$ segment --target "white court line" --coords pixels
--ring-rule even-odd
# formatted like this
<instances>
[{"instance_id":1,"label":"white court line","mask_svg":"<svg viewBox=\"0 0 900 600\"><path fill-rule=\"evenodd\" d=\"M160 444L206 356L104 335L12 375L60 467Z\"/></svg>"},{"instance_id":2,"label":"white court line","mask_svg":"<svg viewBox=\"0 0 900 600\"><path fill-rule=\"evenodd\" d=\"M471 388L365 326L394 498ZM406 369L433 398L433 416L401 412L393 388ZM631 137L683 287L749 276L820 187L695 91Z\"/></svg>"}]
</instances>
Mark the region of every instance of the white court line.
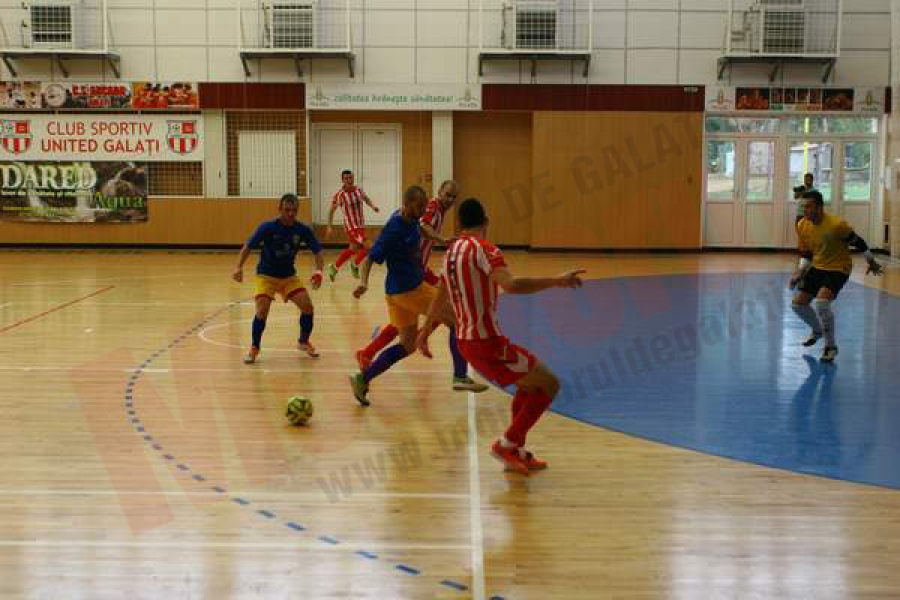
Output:
<instances>
[{"instance_id":1,"label":"white court line","mask_svg":"<svg viewBox=\"0 0 900 600\"><path fill-rule=\"evenodd\" d=\"M248 319L242 319L211 325L203 329L197 334L200 339L208 343L216 346L237 349L246 349L246 345L228 343L226 342L220 342L207 337L206 334L212 330L237 324L246 325ZM284 353L291 352L295 353L300 352L296 349L263 348L265 352L277 352ZM346 315L328 315L320 316L316 314L315 319L344 319ZM286 318L270 319L266 323L284 321L295 323L296 318L284 317Z\"/></svg>"},{"instance_id":2,"label":"white court line","mask_svg":"<svg viewBox=\"0 0 900 600\"><path fill-rule=\"evenodd\" d=\"M340 545L325 544L316 539L285 542L222 542L192 541L90 540L20 540L0 539L0 547L67 548L89 547L96 548L168 548L172 549L189 548L193 549L214 548L279 549L312 549L318 551L329 550L337 552L347 552L362 548L369 550L386 551L404 550L408 551L423 550L469 550L470 546L457 544L395 543L348 540L340 538Z\"/></svg>"},{"instance_id":3,"label":"white court line","mask_svg":"<svg viewBox=\"0 0 900 600\"><path fill-rule=\"evenodd\" d=\"M473 600L485 600L485 586L483 532L481 517L480 471L477 444L477 424L475 410L475 395L471 390L468 394L468 432L470 519L472 562Z\"/></svg>"},{"instance_id":4,"label":"white court line","mask_svg":"<svg viewBox=\"0 0 900 600\"><path fill-rule=\"evenodd\" d=\"M319 504L323 504L321 493L290 492L242 491L229 490L227 496L211 490L178 491L168 491L154 490L150 491L130 490L119 491L104 489L75 489L71 490L55 489L21 489L9 488L0 490L0 496L59 496L63 497L80 496L219 496L224 500L234 496L259 498L256 503L275 500L312 500ZM393 498L446 499L460 500L469 498L469 494L453 493L411 493L372 492L368 493L355 493L346 500L363 499L381 500Z\"/></svg>"},{"instance_id":5,"label":"white court line","mask_svg":"<svg viewBox=\"0 0 900 600\"><path fill-rule=\"evenodd\" d=\"M184 274L150 275L142 276L130 276L89 279L93 283L113 283L121 281L160 279L184 278L191 281L199 278L219 278L223 276L219 274L201 275L194 273L186 273ZM15 287L23 287L44 286L65 283L83 283L87 281L84 277L80 279L60 280L13 283L8 285Z\"/></svg>"},{"instance_id":6,"label":"white court line","mask_svg":"<svg viewBox=\"0 0 900 600\"><path fill-rule=\"evenodd\" d=\"M132 368L88 368L77 365L56 365L52 366L38 365L0 365L0 371L45 372L57 372L73 370L89 373L99 373L106 372L134 374L138 372L145 374L162 374L174 372L183 373L229 373L244 369L248 371L261 370L264 374L273 373L337 373L344 374L359 371L355 363L347 363L345 368L304 368L300 367L284 368L260 368L259 364L252 366L238 365L234 367L212 368L146 368L142 369ZM446 369L407 369L403 367L388 370L385 374L445 374L450 372ZM323 360L302 358L303 361Z\"/></svg>"}]
</instances>

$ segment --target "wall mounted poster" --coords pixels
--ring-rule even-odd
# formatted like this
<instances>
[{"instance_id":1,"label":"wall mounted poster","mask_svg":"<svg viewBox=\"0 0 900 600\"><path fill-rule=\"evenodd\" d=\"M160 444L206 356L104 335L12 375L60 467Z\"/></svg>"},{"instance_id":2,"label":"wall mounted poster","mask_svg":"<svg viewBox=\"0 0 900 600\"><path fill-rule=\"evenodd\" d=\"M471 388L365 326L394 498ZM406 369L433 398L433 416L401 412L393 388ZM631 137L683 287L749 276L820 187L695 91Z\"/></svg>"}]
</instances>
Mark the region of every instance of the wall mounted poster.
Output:
<instances>
[{"instance_id":1,"label":"wall mounted poster","mask_svg":"<svg viewBox=\"0 0 900 600\"><path fill-rule=\"evenodd\" d=\"M18 162L0 162L0 219L18 221L71 222L130 222L147 220L147 175L145 166L131 162L113 161L81 162Z\"/></svg>"}]
</instances>

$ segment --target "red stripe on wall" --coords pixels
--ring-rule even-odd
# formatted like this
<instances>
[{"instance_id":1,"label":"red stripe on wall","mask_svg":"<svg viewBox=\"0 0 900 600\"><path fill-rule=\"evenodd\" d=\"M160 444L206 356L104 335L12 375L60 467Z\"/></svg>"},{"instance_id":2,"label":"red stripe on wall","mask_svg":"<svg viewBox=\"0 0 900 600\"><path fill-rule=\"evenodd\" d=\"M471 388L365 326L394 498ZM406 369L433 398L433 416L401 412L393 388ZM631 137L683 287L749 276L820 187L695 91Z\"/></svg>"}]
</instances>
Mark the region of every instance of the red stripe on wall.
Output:
<instances>
[{"instance_id":1,"label":"red stripe on wall","mask_svg":"<svg viewBox=\"0 0 900 600\"><path fill-rule=\"evenodd\" d=\"M199 91L201 108L209 109L305 109L305 86L303 82L293 83L248 83L199 83Z\"/></svg>"},{"instance_id":2,"label":"red stripe on wall","mask_svg":"<svg viewBox=\"0 0 900 600\"><path fill-rule=\"evenodd\" d=\"M485 84L482 88L482 107L486 110L614 111L671 112L704 112L705 86L598 85L532 84Z\"/></svg>"}]
</instances>

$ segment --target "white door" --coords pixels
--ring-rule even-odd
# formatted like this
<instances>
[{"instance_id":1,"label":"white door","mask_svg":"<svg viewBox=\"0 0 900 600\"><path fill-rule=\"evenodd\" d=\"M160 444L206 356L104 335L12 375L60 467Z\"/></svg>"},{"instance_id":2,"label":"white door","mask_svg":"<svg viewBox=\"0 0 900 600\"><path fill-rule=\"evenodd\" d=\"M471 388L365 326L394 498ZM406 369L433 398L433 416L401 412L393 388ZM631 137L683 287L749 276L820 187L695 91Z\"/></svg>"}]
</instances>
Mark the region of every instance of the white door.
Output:
<instances>
[{"instance_id":1,"label":"white door","mask_svg":"<svg viewBox=\"0 0 900 600\"><path fill-rule=\"evenodd\" d=\"M704 207L704 245L726 247L772 247L782 244L782 230L781 226L784 198L778 193L777 144L776 138L707 139L706 154L706 193Z\"/></svg>"},{"instance_id":2,"label":"white door","mask_svg":"<svg viewBox=\"0 0 900 600\"><path fill-rule=\"evenodd\" d=\"M368 224L384 224L394 210L399 209L401 196L400 183L401 163L400 140L400 130L395 128L375 127L360 127L359 138L360 145L358 169L359 184L379 208L380 212L376 213L366 206L365 220Z\"/></svg>"},{"instance_id":3,"label":"white door","mask_svg":"<svg viewBox=\"0 0 900 600\"><path fill-rule=\"evenodd\" d=\"M392 212L400 206L401 192L402 130L399 124L378 125L345 123L318 123L313 125L313 170L313 216L316 223L326 223L332 197L341 185L341 172L346 169L353 171L357 183L381 210L378 214L365 206L366 225L383 225ZM336 214L335 225L340 222Z\"/></svg>"},{"instance_id":4,"label":"white door","mask_svg":"<svg viewBox=\"0 0 900 600\"><path fill-rule=\"evenodd\" d=\"M238 136L240 195L246 197L264 197L279 198L286 193L297 193L297 177L296 140L294 131L239 131Z\"/></svg>"},{"instance_id":5,"label":"white door","mask_svg":"<svg viewBox=\"0 0 900 600\"><path fill-rule=\"evenodd\" d=\"M855 232L866 240L870 244L877 244L880 237L872 231L874 204L876 191L873 183L875 175L874 171L876 151L875 141L870 140L841 140L840 183L838 201L839 214L854 228Z\"/></svg>"},{"instance_id":6,"label":"white door","mask_svg":"<svg viewBox=\"0 0 900 600\"><path fill-rule=\"evenodd\" d=\"M355 170L355 147L356 129L354 125L328 124L328 126L316 127L313 136L313 167L312 171L313 205L313 219L315 223L327 223L327 216L330 209L332 196L341 186L341 172L346 169ZM341 224L341 215L335 214L335 225Z\"/></svg>"}]
</instances>

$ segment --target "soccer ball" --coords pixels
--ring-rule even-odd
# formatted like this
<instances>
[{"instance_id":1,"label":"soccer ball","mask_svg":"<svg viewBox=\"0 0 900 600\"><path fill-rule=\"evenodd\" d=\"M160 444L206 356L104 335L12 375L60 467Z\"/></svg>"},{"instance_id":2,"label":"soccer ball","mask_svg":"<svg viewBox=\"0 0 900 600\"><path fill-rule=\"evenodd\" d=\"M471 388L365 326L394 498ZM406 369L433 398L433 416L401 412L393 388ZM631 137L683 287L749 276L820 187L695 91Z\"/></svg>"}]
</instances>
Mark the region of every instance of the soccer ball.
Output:
<instances>
[{"instance_id":1,"label":"soccer ball","mask_svg":"<svg viewBox=\"0 0 900 600\"><path fill-rule=\"evenodd\" d=\"M302 425L306 424L313 414L313 404L309 399L299 396L294 396L289 399L287 404L285 416L292 425Z\"/></svg>"}]
</instances>

